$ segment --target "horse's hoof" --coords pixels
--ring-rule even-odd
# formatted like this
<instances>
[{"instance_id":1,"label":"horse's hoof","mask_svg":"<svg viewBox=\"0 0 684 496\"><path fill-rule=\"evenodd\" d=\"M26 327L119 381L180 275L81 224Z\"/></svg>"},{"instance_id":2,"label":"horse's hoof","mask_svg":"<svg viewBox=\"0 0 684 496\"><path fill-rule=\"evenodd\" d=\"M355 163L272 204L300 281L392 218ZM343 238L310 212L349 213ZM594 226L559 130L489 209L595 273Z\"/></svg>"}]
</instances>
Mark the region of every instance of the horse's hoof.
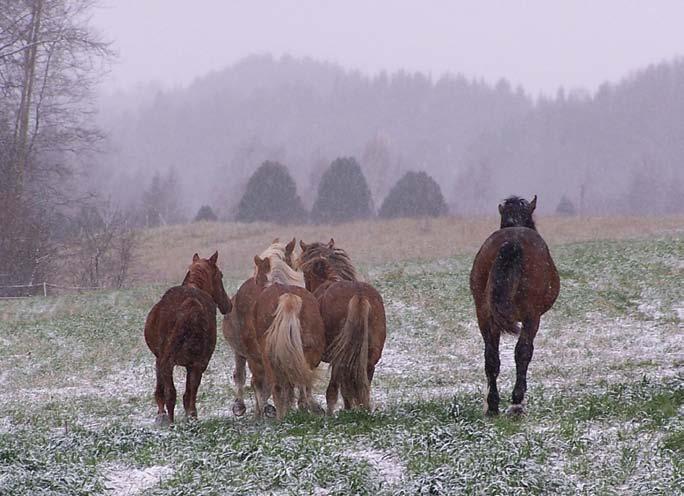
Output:
<instances>
[{"instance_id":1,"label":"horse's hoof","mask_svg":"<svg viewBox=\"0 0 684 496\"><path fill-rule=\"evenodd\" d=\"M233 414L237 417L239 417L243 416L246 412L246 408L245 404L243 400L235 400L232 406L232 410Z\"/></svg>"},{"instance_id":2,"label":"horse's hoof","mask_svg":"<svg viewBox=\"0 0 684 496\"><path fill-rule=\"evenodd\" d=\"M310 404L309 408L311 412L315 415L325 415L325 410L315 401Z\"/></svg>"},{"instance_id":3,"label":"horse's hoof","mask_svg":"<svg viewBox=\"0 0 684 496\"><path fill-rule=\"evenodd\" d=\"M277 414L276 409L275 407L269 404L268 404L264 407L263 412L265 417L270 418L275 418Z\"/></svg>"},{"instance_id":4,"label":"horse's hoof","mask_svg":"<svg viewBox=\"0 0 684 496\"><path fill-rule=\"evenodd\" d=\"M524 408L522 404L512 404L507 408L506 413L506 414L510 416L517 417L521 416L525 414L525 412Z\"/></svg>"},{"instance_id":5,"label":"horse's hoof","mask_svg":"<svg viewBox=\"0 0 684 496\"><path fill-rule=\"evenodd\" d=\"M498 409L494 410L488 409L485 411L485 415L488 417L496 417L499 415L499 411Z\"/></svg>"},{"instance_id":6,"label":"horse's hoof","mask_svg":"<svg viewBox=\"0 0 684 496\"><path fill-rule=\"evenodd\" d=\"M170 425L170 421L168 415L166 414L160 414L156 416L155 424L161 427L166 427Z\"/></svg>"}]
</instances>

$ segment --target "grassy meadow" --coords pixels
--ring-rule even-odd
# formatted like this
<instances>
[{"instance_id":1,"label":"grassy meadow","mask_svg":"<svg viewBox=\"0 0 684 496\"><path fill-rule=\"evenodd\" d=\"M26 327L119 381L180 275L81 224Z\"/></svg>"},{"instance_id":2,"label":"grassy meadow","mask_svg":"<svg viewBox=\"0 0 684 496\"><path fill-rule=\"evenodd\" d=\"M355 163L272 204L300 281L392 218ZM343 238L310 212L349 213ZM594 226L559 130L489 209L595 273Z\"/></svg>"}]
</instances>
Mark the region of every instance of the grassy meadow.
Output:
<instances>
[{"instance_id":1,"label":"grassy meadow","mask_svg":"<svg viewBox=\"0 0 684 496\"><path fill-rule=\"evenodd\" d=\"M232 354L221 336L198 395L199 421L185 421L179 401L179 420L174 430L155 427L154 361L141 336L145 315L170 283L179 280L194 251L220 250L227 291L232 294L250 271L249 260L276 236L286 237L289 230L265 225L239 226L203 224L144 232L134 271L134 289L0 302L0 494L176 494L588 494L682 494L684 477L684 219L540 219L539 230L549 243L561 275L561 294L554 308L543 318L528 376L527 415L522 418L483 418L483 348L468 287L468 276L474 252L497 224L492 220L397 221L359 226L289 228L306 241L334 237L359 263L365 278L379 289L385 300L389 335L373 384L374 412L341 412L330 418L294 412L282 422L253 420L253 394L247 390L247 416L238 419L232 416ZM513 338L502 339L500 389L503 409L509 404L514 380ZM316 396L322 404L326 375L324 365ZM184 384L184 370L176 369L180 400Z\"/></svg>"}]
</instances>

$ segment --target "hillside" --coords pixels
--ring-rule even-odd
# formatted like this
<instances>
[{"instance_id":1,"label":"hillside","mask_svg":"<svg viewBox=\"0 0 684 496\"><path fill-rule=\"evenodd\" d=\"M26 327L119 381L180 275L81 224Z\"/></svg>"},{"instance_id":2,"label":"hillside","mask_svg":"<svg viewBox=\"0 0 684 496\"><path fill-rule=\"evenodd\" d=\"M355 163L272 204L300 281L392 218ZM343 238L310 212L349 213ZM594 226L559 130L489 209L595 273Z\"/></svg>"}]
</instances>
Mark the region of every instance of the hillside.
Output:
<instances>
[{"instance_id":1,"label":"hillside","mask_svg":"<svg viewBox=\"0 0 684 496\"><path fill-rule=\"evenodd\" d=\"M230 218L248 177L265 159L278 160L290 168L306 206L311 204L323 169L336 157L354 155L359 159L370 185L376 207L404 171L425 170L437 180L454 214L485 213L492 204L514 191L527 195L540 190L558 199L564 194L587 213L656 214L682 212L684 140L684 61L680 59L643 69L618 82L606 83L593 95L576 90L534 100L521 88L512 88L504 79L494 86L459 75L437 77L401 72L370 77L332 64L305 59L252 56L221 71L204 76L186 88L165 91L157 90L109 97L99 119L104 129L110 133L110 147L93 176L105 190L124 203L136 203L155 171L176 170L184 186L177 200L188 218L208 200L224 218ZM544 204L542 211L552 213L558 202Z\"/></svg>"},{"instance_id":2,"label":"hillside","mask_svg":"<svg viewBox=\"0 0 684 496\"><path fill-rule=\"evenodd\" d=\"M285 241L294 237L305 242L335 240L337 245L346 249L356 263L363 268L380 263L413 260L428 260L462 254L472 257L489 234L498 228L498 218L470 219L444 217L430 220L401 219L383 221L377 220L334 225L277 226L272 224L198 223L145 230L141 234L132 269L132 284L159 282L167 283L181 280L194 252L207 256L218 249L222 270L233 277L246 278L252 274L254 254L261 253L276 236ZM540 217L537 221L538 228L550 246L590 240L640 238L658 235L682 234L684 216L671 216L660 218L623 217L601 217L585 219L560 217Z\"/></svg>"}]
</instances>

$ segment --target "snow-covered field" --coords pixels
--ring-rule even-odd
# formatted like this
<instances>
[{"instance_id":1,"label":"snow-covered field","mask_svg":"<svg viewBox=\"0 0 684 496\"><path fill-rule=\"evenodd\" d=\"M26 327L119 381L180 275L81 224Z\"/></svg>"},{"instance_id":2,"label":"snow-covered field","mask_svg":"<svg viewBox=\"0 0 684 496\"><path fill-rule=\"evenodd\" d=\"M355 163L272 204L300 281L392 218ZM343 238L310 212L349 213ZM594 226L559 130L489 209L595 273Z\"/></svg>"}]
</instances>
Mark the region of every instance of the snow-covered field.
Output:
<instances>
[{"instance_id":1,"label":"snow-covered field","mask_svg":"<svg viewBox=\"0 0 684 496\"><path fill-rule=\"evenodd\" d=\"M362 268L386 299L389 337L373 385L374 412L342 412L328 419L295 412L282 423L252 420L253 396L248 392L248 416L238 419L232 417L231 354L222 338L199 390L199 421L180 420L173 430L155 427L153 359L142 338L144 316L165 288L156 287L55 298L0 302L0 494L459 494L681 494L684 477L684 239L671 237L651 240L577 243L552 248L562 279L561 295L553 310L543 318L530 369L526 417L487 419L482 416L484 380L482 346L468 287L471 256L416 263L402 262ZM500 390L505 409L514 380L513 338L503 340ZM176 371L177 387L182 395L185 372ZM227 290L234 291L240 281L229 280ZM323 384L319 385L318 398L323 403Z\"/></svg>"}]
</instances>

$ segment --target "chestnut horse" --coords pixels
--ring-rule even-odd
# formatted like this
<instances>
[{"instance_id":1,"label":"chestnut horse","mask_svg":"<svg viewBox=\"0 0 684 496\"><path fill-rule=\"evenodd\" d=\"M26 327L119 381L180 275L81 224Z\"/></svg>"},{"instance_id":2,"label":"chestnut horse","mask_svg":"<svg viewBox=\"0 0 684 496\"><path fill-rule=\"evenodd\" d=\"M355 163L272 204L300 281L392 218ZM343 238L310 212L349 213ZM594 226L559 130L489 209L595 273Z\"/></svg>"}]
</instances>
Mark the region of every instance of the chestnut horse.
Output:
<instances>
[{"instance_id":1,"label":"chestnut horse","mask_svg":"<svg viewBox=\"0 0 684 496\"><path fill-rule=\"evenodd\" d=\"M233 297L233 306L235 310L225 317L222 326L223 335L231 347L234 353L234 364L233 378L236 395L232 408L234 415L241 416L247 411L244 401L244 388L246 381L246 364L249 357L256 361L260 360L261 354L257 341L244 334L246 316L251 310L256 300L268 281L266 274L262 274L263 280L257 281L257 269L255 265L253 276L244 282ZM292 267L292 258L295 246L295 238L287 244L282 244L276 238L269 247L260 255L260 259L269 259L275 266L277 260L284 261L287 265L278 264L279 269L275 275L279 282L304 287L303 275L295 271L286 269ZM264 405L262 408L267 415L272 416L276 414L270 405ZM260 408L256 415L263 413Z\"/></svg>"},{"instance_id":2,"label":"chestnut horse","mask_svg":"<svg viewBox=\"0 0 684 496\"><path fill-rule=\"evenodd\" d=\"M499 206L501 220L500 229L492 234L484 243L475 257L470 276L470 287L475 303L478 323L485 345L485 368L488 384L486 399L486 415L497 415L499 411L499 396L496 383L500 368L499 344L501 332L519 335L515 350L516 380L508 413L523 414L523 401L527 386L527 370L533 354L533 342L539 327L541 316L551 308L559 294L560 284L559 276L546 244L537 231L532 216L536 206L537 196L530 202L512 195Z\"/></svg>"},{"instance_id":3,"label":"chestnut horse","mask_svg":"<svg viewBox=\"0 0 684 496\"><path fill-rule=\"evenodd\" d=\"M217 265L218 251L208 259L201 259L196 253L181 286L170 288L153 307L147 317L144 330L144 334L147 345L156 357L156 385L155 396L158 407L158 422L164 424L174 422L174 411L176 399L176 391L173 379L173 368L177 365L186 367L187 372L185 392L183 398L184 408L187 416L197 417L196 400L197 390L216 346L216 306L223 314L230 313L232 306L223 285L221 272Z\"/></svg>"},{"instance_id":4,"label":"chestnut horse","mask_svg":"<svg viewBox=\"0 0 684 496\"><path fill-rule=\"evenodd\" d=\"M300 390L299 405L314 411L322 411L313 399L312 390L315 369L319 365L325 346L325 332L317 301L311 293L302 287L280 283L284 274L292 270L283 260L255 257L255 264L257 268L256 284L263 287L245 321L243 340L256 340L261 351L260 359L249 355L247 359L252 375L252 382L255 392L257 415L265 408L268 397L273 394L278 419L282 419L293 404L295 387Z\"/></svg>"},{"instance_id":5,"label":"chestnut horse","mask_svg":"<svg viewBox=\"0 0 684 496\"><path fill-rule=\"evenodd\" d=\"M369 284L356 280L356 272L346 252L334 246L334 239L326 245L321 243L307 244L300 242L303 251L297 264L303 271L307 287L318 300L325 327L326 339L326 350L322 360L329 362L332 370L330 382L326 391L327 413L332 416L341 389L345 409L359 407L370 408L370 387L374 374L376 364L380 360L386 337L386 319L383 300L379 293Z\"/></svg>"}]
</instances>

